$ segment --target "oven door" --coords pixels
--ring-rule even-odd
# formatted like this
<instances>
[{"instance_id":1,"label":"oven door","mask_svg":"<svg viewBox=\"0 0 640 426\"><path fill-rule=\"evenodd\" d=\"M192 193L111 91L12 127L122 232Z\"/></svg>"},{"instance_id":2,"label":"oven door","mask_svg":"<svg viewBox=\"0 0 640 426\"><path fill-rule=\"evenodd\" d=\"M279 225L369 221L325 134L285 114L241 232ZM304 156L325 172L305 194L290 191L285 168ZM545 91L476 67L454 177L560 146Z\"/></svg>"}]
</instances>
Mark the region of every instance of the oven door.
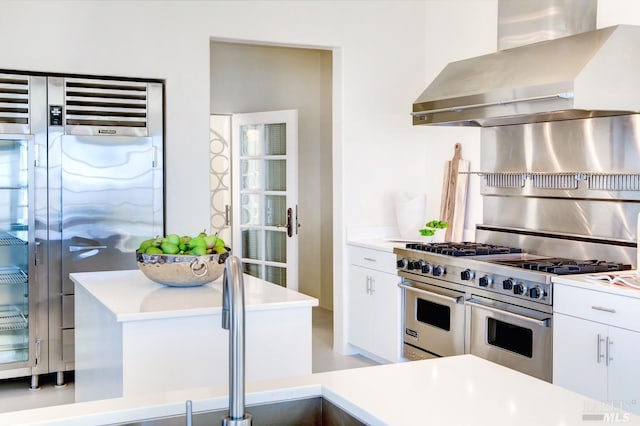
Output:
<instances>
[{"instance_id":1,"label":"oven door","mask_svg":"<svg viewBox=\"0 0 640 426\"><path fill-rule=\"evenodd\" d=\"M416 351L407 350L409 345L437 356L459 355L464 353L464 293L420 282L405 279L399 285L404 291L404 329L405 357L410 359L421 358L408 354ZM424 354L423 358L428 358L429 354Z\"/></svg>"},{"instance_id":2,"label":"oven door","mask_svg":"<svg viewBox=\"0 0 640 426\"><path fill-rule=\"evenodd\" d=\"M466 352L522 372L549 382L552 380L552 314L537 311L520 307L503 302L473 296L465 302L466 310Z\"/></svg>"}]
</instances>

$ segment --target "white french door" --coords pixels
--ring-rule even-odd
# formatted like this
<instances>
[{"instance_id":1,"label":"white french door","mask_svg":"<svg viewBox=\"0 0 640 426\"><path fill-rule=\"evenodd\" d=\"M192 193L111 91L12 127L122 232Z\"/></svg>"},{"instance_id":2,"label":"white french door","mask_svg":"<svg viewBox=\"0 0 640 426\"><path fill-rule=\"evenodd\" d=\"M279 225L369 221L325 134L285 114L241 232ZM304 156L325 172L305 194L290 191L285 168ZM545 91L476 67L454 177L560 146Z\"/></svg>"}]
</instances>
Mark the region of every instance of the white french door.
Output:
<instances>
[{"instance_id":1,"label":"white french door","mask_svg":"<svg viewBox=\"0 0 640 426\"><path fill-rule=\"evenodd\" d=\"M298 225L297 208L298 200L297 109L232 115L232 250L243 262L244 272L268 281L294 290L298 290Z\"/></svg>"}]
</instances>

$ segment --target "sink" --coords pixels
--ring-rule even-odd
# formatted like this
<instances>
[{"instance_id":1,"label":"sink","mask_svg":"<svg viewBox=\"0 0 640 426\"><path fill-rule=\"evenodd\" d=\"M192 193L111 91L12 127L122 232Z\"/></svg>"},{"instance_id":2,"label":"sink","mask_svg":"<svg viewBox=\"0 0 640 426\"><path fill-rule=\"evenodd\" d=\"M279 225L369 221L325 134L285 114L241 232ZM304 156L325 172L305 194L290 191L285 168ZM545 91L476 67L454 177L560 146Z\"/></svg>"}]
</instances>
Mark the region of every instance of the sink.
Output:
<instances>
[{"instance_id":1,"label":"sink","mask_svg":"<svg viewBox=\"0 0 640 426\"><path fill-rule=\"evenodd\" d=\"M359 426L366 425L321 396L302 399L247 406L247 412L253 416L252 425L257 426L268 425L291 426ZM227 409L222 410L197 412L193 414L193 426L216 425L221 425L222 418L229 413ZM142 420L137 422L123 423L119 425L142 426L184 426L186 422L185 415Z\"/></svg>"}]
</instances>

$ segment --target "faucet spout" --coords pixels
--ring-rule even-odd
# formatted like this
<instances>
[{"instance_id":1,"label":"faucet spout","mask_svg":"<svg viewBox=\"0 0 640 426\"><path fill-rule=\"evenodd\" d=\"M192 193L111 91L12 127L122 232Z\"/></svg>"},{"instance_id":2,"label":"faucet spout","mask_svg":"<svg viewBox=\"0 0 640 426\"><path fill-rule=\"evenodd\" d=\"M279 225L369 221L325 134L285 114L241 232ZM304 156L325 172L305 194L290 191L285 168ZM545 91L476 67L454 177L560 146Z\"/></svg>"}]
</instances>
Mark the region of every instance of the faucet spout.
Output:
<instances>
[{"instance_id":1,"label":"faucet spout","mask_svg":"<svg viewBox=\"0 0 640 426\"><path fill-rule=\"evenodd\" d=\"M244 287L241 261L235 256L229 256L226 260L222 288L222 299L223 303L222 316L222 327L229 330L229 414L222 419L222 426L251 426L252 416L245 412L245 357L244 353L245 343L245 321L244 298Z\"/></svg>"}]
</instances>

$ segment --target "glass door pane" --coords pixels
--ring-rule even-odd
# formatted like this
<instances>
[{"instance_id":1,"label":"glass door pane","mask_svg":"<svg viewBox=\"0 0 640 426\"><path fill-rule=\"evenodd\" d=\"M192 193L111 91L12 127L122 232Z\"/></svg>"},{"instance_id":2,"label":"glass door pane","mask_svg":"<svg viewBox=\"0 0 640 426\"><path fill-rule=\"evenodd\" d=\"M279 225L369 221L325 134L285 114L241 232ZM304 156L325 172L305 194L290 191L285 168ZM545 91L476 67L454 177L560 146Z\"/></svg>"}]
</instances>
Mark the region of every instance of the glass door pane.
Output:
<instances>
[{"instance_id":1,"label":"glass door pane","mask_svg":"<svg viewBox=\"0 0 640 426\"><path fill-rule=\"evenodd\" d=\"M29 212L29 139L12 139L0 137L0 364L24 362L29 360Z\"/></svg>"}]
</instances>

